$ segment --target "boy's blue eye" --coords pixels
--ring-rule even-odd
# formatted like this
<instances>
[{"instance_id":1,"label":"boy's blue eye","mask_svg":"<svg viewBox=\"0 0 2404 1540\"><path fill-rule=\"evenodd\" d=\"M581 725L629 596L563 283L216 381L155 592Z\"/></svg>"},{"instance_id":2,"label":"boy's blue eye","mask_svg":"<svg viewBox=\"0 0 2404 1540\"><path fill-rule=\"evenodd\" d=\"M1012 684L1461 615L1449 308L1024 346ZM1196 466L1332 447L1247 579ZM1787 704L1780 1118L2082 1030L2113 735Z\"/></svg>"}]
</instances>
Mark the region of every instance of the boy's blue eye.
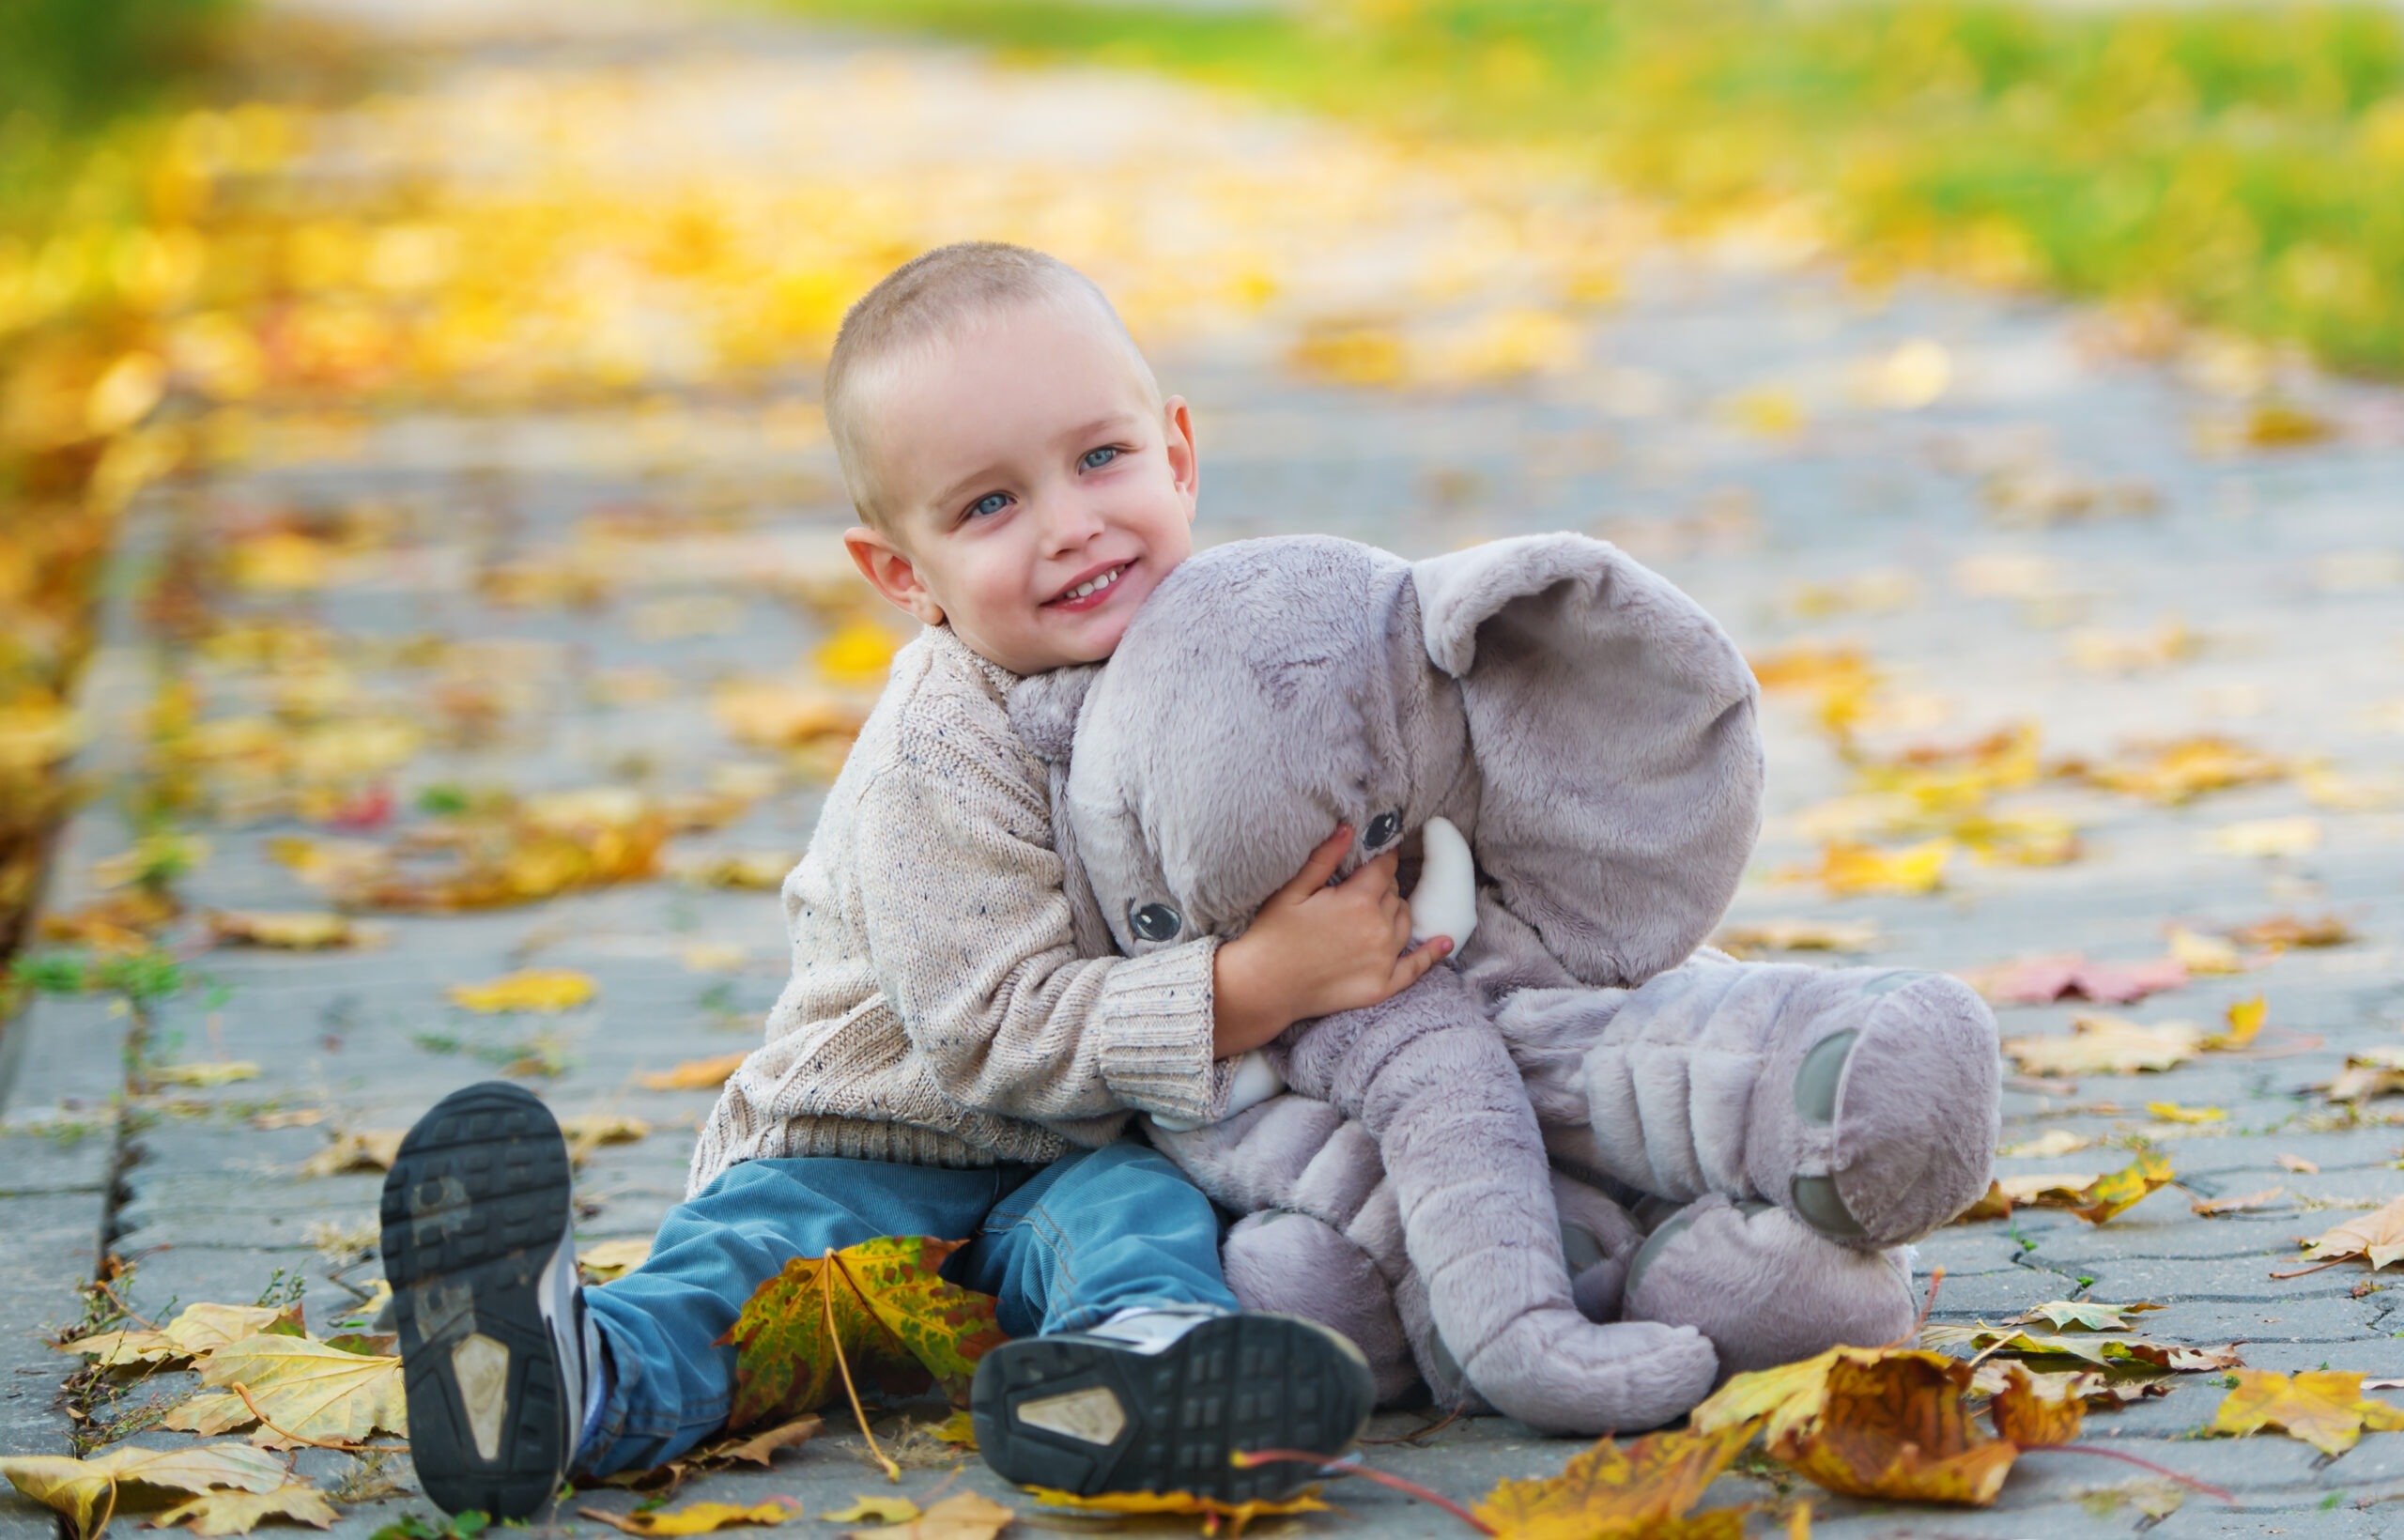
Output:
<instances>
[{"instance_id":1,"label":"boy's blue eye","mask_svg":"<svg viewBox=\"0 0 2404 1540\"><path fill-rule=\"evenodd\" d=\"M1088 452L1080 461L1081 468L1087 470L1097 469L1116 458L1123 452L1116 446L1103 446Z\"/></svg>"},{"instance_id":2,"label":"boy's blue eye","mask_svg":"<svg viewBox=\"0 0 2404 1540\"><path fill-rule=\"evenodd\" d=\"M997 513L1007 506L1009 500L1006 494L994 493L988 494L970 505L967 513L972 516L992 515Z\"/></svg>"}]
</instances>

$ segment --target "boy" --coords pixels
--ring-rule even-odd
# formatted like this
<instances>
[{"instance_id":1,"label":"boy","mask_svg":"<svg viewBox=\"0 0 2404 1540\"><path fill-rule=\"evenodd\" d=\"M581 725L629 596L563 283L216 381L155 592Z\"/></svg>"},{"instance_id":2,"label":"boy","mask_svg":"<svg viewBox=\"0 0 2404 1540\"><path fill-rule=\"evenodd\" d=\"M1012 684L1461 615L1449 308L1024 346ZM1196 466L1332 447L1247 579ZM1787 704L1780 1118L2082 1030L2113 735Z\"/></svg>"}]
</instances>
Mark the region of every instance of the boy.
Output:
<instances>
[{"instance_id":1,"label":"boy","mask_svg":"<svg viewBox=\"0 0 2404 1540\"><path fill-rule=\"evenodd\" d=\"M795 963L761 1048L735 1072L699 1141L686 1202L669 1213L645 1266L604 1288L575 1286L565 1152L549 1114L523 1089L492 1082L447 1097L410 1132L385 1184L383 1252L405 1362L413 1456L427 1495L446 1508L519 1517L541 1508L568 1469L593 1475L664 1463L724 1424L734 1353L716 1345L754 1290L790 1259L889 1234L963 1240L946 1274L996 1299L1007 1343L981 1362L972 1395L982 1454L1009 1480L1077 1491L1186 1489L1236 1500L1282 1494L1309 1476L1305 1464L1234 1470L1230 1451L1281 1445L1336 1455L1356 1437L1373 1399L1365 1362L1337 1333L1291 1317L1239 1313L1219 1271L1216 1214L1157 1151L1118 1137L1133 1111L1199 1122L1223 1110L1231 1060L1302 1019L1386 999L1431 967L1443 945L1411 950L1392 854L1328 886L1353 837L1340 827L1238 940L1207 938L1138 959L1079 957L1049 820L1046 772L1010 732L1004 697L1018 675L1108 657L1139 603L1190 550L1198 471L1187 404L1167 398L1099 289L1054 258L976 242L930 252L889 275L848 314L827 369L826 418L861 524L844 541L864 577L927 628L901 653L783 894Z\"/></svg>"}]
</instances>

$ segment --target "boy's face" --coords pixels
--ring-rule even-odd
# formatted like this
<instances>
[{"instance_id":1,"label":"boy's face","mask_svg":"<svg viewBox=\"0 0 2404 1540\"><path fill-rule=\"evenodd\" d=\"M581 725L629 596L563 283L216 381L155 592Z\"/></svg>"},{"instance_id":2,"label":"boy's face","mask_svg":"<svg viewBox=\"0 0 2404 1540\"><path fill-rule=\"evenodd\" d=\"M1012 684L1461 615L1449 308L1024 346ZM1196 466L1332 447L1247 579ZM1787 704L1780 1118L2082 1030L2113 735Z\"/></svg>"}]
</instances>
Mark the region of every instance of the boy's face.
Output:
<instances>
[{"instance_id":1,"label":"boy's face","mask_svg":"<svg viewBox=\"0 0 2404 1540\"><path fill-rule=\"evenodd\" d=\"M1180 397L1157 406L1106 316L1071 303L1028 303L982 318L929 356L893 361L871 386L872 467L888 528L855 528L844 537L855 564L886 597L931 624L945 620L972 650L1018 674L1107 658L1143 599L1191 551L1198 474L1187 407Z\"/></svg>"}]
</instances>

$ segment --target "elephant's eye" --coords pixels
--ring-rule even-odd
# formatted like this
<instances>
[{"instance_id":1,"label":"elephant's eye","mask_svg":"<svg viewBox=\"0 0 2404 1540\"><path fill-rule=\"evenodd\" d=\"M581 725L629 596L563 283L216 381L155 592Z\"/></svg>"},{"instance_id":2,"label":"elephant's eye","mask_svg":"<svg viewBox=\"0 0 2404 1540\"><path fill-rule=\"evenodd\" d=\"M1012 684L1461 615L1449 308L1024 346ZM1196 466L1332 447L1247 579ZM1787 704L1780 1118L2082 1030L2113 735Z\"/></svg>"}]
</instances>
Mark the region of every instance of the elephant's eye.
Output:
<instances>
[{"instance_id":1,"label":"elephant's eye","mask_svg":"<svg viewBox=\"0 0 2404 1540\"><path fill-rule=\"evenodd\" d=\"M1132 908L1130 918L1131 930L1137 938L1148 941L1167 941L1175 938L1181 929L1182 919L1178 908L1164 903L1152 902Z\"/></svg>"},{"instance_id":2,"label":"elephant's eye","mask_svg":"<svg viewBox=\"0 0 2404 1540\"><path fill-rule=\"evenodd\" d=\"M1399 835L1401 827L1401 815L1392 811L1377 815L1372 821L1366 832L1365 847L1375 849L1389 844Z\"/></svg>"}]
</instances>

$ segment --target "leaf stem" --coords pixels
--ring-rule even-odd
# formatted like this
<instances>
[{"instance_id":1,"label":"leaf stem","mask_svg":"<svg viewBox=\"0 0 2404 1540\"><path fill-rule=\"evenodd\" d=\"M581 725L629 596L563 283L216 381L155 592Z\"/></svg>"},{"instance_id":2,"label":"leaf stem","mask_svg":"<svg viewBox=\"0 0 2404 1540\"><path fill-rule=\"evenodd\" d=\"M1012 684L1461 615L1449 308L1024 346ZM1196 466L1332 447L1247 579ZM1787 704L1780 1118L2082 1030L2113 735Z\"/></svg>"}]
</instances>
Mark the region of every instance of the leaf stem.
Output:
<instances>
[{"instance_id":1,"label":"leaf stem","mask_svg":"<svg viewBox=\"0 0 2404 1540\"><path fill-rule=\"evenodd\" d=\"M2111 1458L2135 1466L2210 1496L2225 1503L2235 1503L2234 1495L2227 1490L2132 1454L2088 1444L2036 1444L2020 1446L2022 1453L2071 1453Z\"/></svg>"},{"instance_id":2,"label":"leaf stem","mask_svg":"<svg viewBox=\"0 0 2404 1540\"><path fill-rule=\"evenodd\" d=\"M878 1447L855 1390L840 1340L832 1304L832 1291L828 1272L840 1270L836 1267L821 1270L822 1303L827 1344L834 1356L851 1405L870 1451L891 1483L898 1485L901 1480L901 1469ZM830 1251L828 1260L834 1262L834 1254Z\"/></svg>"},{"instance_id":3,"label":"leaf stem","mask_svg":"<svg viewBox=\"0 0 2404 1540\"><path fill-rule=\"evenodd\" d=\"M352 1452L357 1446L348 1443L322 1440L305 1436L280 1426L268 1416L254 1398L248 1387L236 1380L229 1387L243 1402L261 1424L275 1434L297 1443L318 1448Z\"/></svg>"},{"instance_id":4,"label":"leaf stem","mask_svg":"<svg viewBox=\"0 0 2404 1540\"><path fill-rule=\"evenodd\" d=\"M1443 1510L1482 1534L1492 1536L1500 1532L1469 1510L1436 1492L1409 1480L1357 1464L1332 1462L1324 1455L1297 1450L1268 1449L1232 1452L1229 1459L1241 1469L1262 1464L1291 1461L1317 1465L1322 1474L1333 1477L1359 1476Z\"/></svg>"}]
</instances>

